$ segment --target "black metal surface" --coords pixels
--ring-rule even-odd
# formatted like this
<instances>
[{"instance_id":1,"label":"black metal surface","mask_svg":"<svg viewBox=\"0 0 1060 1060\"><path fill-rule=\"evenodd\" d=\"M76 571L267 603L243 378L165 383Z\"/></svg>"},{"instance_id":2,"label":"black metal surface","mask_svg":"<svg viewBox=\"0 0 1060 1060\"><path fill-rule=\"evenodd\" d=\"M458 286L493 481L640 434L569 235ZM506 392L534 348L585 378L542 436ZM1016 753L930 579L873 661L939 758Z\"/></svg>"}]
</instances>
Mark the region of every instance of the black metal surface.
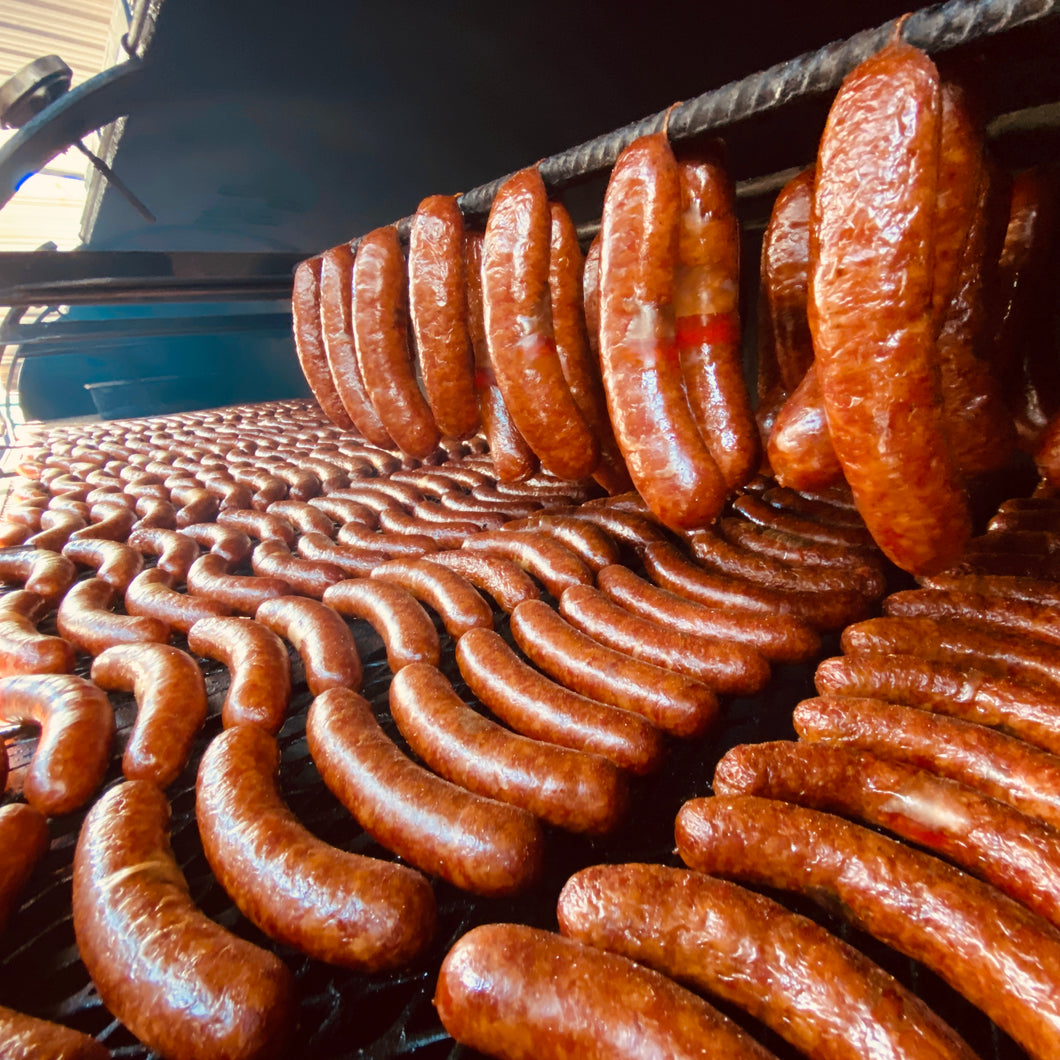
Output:
<instances>
[{"instance_id":1,"label":"black metal surface","mask_svg":"<svg viewBox=\"0 0 1060 1060\"><path fill-rule=\"evenodd\" d=\"M301 259L300 254L281 252L258 252L248 253L183 251L163 252L141 251L20 251L0 253L0 305L52 305L97 304L290 299L294 268Z\"/></svg>"}]
</instances>

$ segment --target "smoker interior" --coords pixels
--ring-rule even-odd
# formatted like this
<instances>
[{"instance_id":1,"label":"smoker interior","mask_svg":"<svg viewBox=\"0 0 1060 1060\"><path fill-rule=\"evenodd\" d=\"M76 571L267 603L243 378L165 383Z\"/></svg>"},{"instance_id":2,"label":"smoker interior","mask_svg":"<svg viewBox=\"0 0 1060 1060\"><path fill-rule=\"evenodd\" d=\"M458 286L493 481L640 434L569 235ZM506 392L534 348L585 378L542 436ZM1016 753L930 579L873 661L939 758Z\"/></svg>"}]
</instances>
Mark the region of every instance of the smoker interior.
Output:
<instances>
[{"instance_id":1,"label":"smoker interior","mask_svg":"<svg viewBox=\"0 0 1060 1060\"><path fill-rule=\"evenodd\" d=\"M621 829L604 838L579 837L548 828L545 876L530 894L507 900L477 898L435 880L440 917L434 943L412 967L389 974L363 975L324 965L268 940L241 915L210 873L203 855L194 818L194 781L201 753L220 729L220 706L228 683L224 668L205 660L211 712L183 776L170 789L173 847L196 901L209 916L238 934L278 953L296 973L302 1004L294 1057L470 1057L478 1055L448 1039L430 1002L440 961L456 938L477 924L507 920L554 929L556 900L563 883L577 868L602 862L647 861L677 866L672 827L678 807L688 798L708 794L714 768L721 755L734 744L795 737L790 716L797 701L813 694L814 663L775 667L772 682L760 696L725 700L719 724L701 740L672 741L661 773L634 781L631 813ZM77 954L70 911L72 859L83 812L50 821L52 843L0 945L2 1003L37 1016L54 1019L98 1037L119 1058L151 1055L103 1008ZM1058 159L1056 122L1039 108L1060 99L1060 36L1054 3L964 5L983 12L1038 10L1044 21L1007 31L1003 19L990 35L947 51L947 60L971 71L982 86L990 119L1020 111L1022 116L995 125L997 153L1010 167ZM760 83L759 92L776 89L776 102L756 111L746 85L732 89L733 106L705 132L726 138L734 177L741 182L740 212L745 226L744 262L755 263L760 231L780 183L769 176L811 162L832 91L806 91L791 71ZM298 657L292 653L294 700L281 736L281 788L294 813L319 837L342 848L385 858L392 857L369 838L324 786L308 754L303 730L309 701ZM867 953L937 1010L986 1058L1005 1060L1025 1055L985 1017L924 968L846 926L840 917L808 901L776 894L784 904L814 918ZM380 640L365 623L350 622L365 664L364 691L387 732L404 748L387 709L388 671ZM574 151L571 161L555 163L553 186L564 186L585 223L597 217L604 170ZM119 733L105 786L121 781L121 754L136 710L129 695L113 694ZM25 736L8 745L13 771L5 801L14 799L35 741ZM798 1055L780 1039L722 1003L721 1007L782 1058ZM444 670L467 703L476 704L455 668L452 640L440 629ZM743 291L744 319L752 325L755 294L749 282ZM486 199L471 194L465 203L472 218ZM839 652L835 636L826 639L822 657ZM1024 482L982 504L1032 488ZM906 587L909 581L895 570L893 589ZM508 636L503 613L496 613L497 630ZM753 349L753 326L748 326L748 348ZM178 634L172 643L187 648Z\"/></svg>"}]
</instances>

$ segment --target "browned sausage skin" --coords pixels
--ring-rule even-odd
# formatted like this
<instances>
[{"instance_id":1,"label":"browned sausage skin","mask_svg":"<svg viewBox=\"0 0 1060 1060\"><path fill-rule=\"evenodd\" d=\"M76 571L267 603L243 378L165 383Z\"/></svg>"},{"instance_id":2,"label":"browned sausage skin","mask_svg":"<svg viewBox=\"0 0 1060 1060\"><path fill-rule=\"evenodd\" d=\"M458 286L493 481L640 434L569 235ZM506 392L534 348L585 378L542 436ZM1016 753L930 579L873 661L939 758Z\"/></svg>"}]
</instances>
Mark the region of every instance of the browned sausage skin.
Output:
<instances>
[{"instance_id":1,"label":"browned sausage skin","mask_svg":"<svg viewBox=\"0 0 1060 1060\"><path fill-rule=\"evenodd\" d=\"M659 520L677 530L708 524L719 512L727 493L724 479L700 434L686 397L675 346L673 288L680 205L680 181L676 162L664 134L656 134L639 139L621 154L611 174L602 218L600 355L611 423L633 482Z\"/></svg>"},{"instance_id":2,"label":"browned sausage skin","mask_svg":"<svg viewBox=\"0 0 1060 1060\"><path fill-rule=\"evenodd\" d=\"M558 918L564 935L623 955L737 1005L771 1027L806 1055L823 1060L858 1060L881 1053L893 1057L927 1057L971 1060L976 1055L927 1005L856 950L809 919L789 912L779 903L734 884L699 873L650 864L596 865L574 874L563 887L558 904Z\"/></svg>"},{"instance_id":3,"label":"browned sausage skin","mask_svg":"<svg viewBox=\"0 0 1060 1060\"><path fill-rule=\"evenodd\" d=\"M720 797L687 801L678 814L676 829L678 851L689 867L771 887L808 892L820 900L829 899L849 920L894 948L925 963L982 1010L1035 1057L1046 1057L1053 1051L1060 1022L1060 932L999 891L926 854L831 815L774 800L745 796Z\"/></svg>"},{"instance_id":4,"label":"browned sausage skin","mask_svg":"<svg viewBox=\"0 0 1060 1060\"><path fill-rule=\"evenodd\" d=\"M700 998L664 976L624 958L537 928L513 924L487 924L473 929L456 942L443 961L433 1001L445 1028L458 1042L508 1060L536 1060L543 1056L582 1057L591 1060L653 1056L677 1058L710 1056L729 1060L736 1057L767 1060L771 1054Z\"/></svg>"},{"instance_id":5,"label":"browned sausage skin","mask_svg":"<svg viewBox=\"0 0 1060 1060\"><path fill-rule=\"evenodd\" d=\"M105 776L115 729L114 712L104 692L90 681L80 677L65 675L21 675L0 679L0 720L40 726L41 735L24 782L24 795L29 803L50 816L72 812L87 803Z\"/></svg>"},{"instance_id":6,"label":"browned sausage skin","mask_svg":"<svg viewBox=\"0 0 1060 1060\"><path fill-rule=\"evenodd\" d=\"M196 816L205 854L215 875L245 915L269 935L320 960L365 972L400 967L413 960L431 940L436 917L432 888L422 875L404 866L340 850L314 837L293 815L278 791L279 750L273 737L257 728L238 726L213 739L202 759L196 785Z\"/></svg>"},{"instance_id":7,"label":"browned sausage skin","mask_svg":"<svg viewBox=\"0 0 1060 1060\"><path fill-rule=\"evenodd\" d=\"M113 646L92 660L92 680L103 689L131 691L137 703L137 719L123 755L123 772L128 779L145 779L165 788L178 777L188 760L194 739L206 719L207 701L205 682L197 663L186 653L170 645L151 644Z\"/></svg>"},{"instance_id":8,"label":"browned sausage skin","mask_svg":"<svg viewBox=\"0 0 1060 1060\"><path fill-rule=\"evenodd\" d=\"M405 756L379 726L368 702L346 689L331 689L314 699L307 718L306 732L310 753L325 783L368 833L385 846L420 869L474 893L499 897L526 891L540 875L545 838L536 819L524 810L476 795L439 778Z\"/></svg>"},{"instance_id":9,"label":"browned sausage skin","mask_svg":"<svg viewBox=\"0 0 1060 1060\"><path fill-rule=\"evenodd\" d=\"M73 906L74 930L82 959L106 1007L149 1047L177 1060L208 1060L219 1055L254 1060L283 1056L296 1019L295 979L278 957L237 937L207 918L192 902L186 882L174 858L168 840L170 808L161 790L147 781L129 781L110 790L92 808L81 831L74 859Z\"/></svg>"}]
</instances>

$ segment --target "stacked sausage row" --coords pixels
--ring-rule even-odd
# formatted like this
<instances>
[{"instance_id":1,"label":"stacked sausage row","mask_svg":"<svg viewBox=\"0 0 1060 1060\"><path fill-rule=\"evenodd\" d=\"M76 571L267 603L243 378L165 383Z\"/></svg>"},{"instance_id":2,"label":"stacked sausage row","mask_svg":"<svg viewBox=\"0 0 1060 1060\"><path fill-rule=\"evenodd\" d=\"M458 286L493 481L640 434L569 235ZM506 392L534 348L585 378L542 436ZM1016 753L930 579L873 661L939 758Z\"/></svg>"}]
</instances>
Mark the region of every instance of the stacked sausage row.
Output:
<instances>
[{"instance_id":1,"label":"stacked sausage row","mask_svg":"<svg viewBox=\"0 0 1060 1060\"><path fill-rule=\"evenodd\" d=\"M822 661L815 672L819 696L799 703L793 714L799 740L736 745L717 762L712 797L685 802L676 819L677 850L687 870L652 864L598 865L572 875L558 897L559 934L504 923L478 927L459 940L444 960L435 999L443 1020L454 1037L496 1056L522 1057L560 1047L585 1055L621 1055L630 1037L667 1055L696 1055L698 1041L727 1056L763 1056L760 1047L698 995L679 988L673 979L744 1009L806 1055L856 1059L868 1055L970 1057L978 1055L956 1032L864 955L817 924L734 882L809 896L877 940L928 967L1004 1029L1032 1057L1054 1057L1060 1045L1060 704L1056 577L1049 564L1060 529L1060 502L1047 486L1034 497L1006 502L959 565L883 600L884 616L854 623L841 633L842 656ZM607 979L607 992L589 985Z\"/></svg>"},{"instance_id":2,"label":"stacked sausage row","mask_svg":"<svg viewBox=\"0 0 1060 1060\"><path fill-rule=\"evenodd\" d=\"M169 790L185 772L210 713L200 660L216 660L229 671L217 735L198 762L197 823L210 868L243 913L267 935L324 961L370 972L415 961L432 939L435 899L423 872L487 897L524 892L538 881L547 855L547 826L590 835L612 832L625 820L631 780L659 769L669 737L700 737L717 718L720 695L752 695L765 687L773 663L806 661L819 653L819 632L863 616L883 592L882 563L843 495L815 501L761 484L740 497L712 537L724 557L712 571L703 536L671 534L633 493L592 498L588 486L539 475L518 484L500 483L478 437L422 462L352 440L310 404L293 402L51 431L46 446L23 455L20 483L4 507L0 576L16 588L0 601L0 718L42 728L23 782L18 824L38 836L25 850L11 899L46 842L45 816L67 815L90 803L108 774L115 737L114 711L104 690L131 692L138 712L120 763L126 782L110 788L88 813L74 862L75 926L80 953L106 1005L146 1043L167 1055L189 1055L190 1041L256 1056L282 1049L297 1013L290 973L270 952L239 942L239 980L223 958L207 962L196 1003L176 1011L165 998L190 938L224 953L228 935L194 908L166 842ZM305 723L309 749L324 781L372 837L416 868L349 855L310 837L279 797L277 735L288 716L292 679L288 642L314 700ZM358 691L364 668L348 620L363 620L378 635L389 667L389 712L419 764L398 749ZM482 710L469 708L442 671L451 661ZM217 1016L238 986L242 1022L232 1027ZM837 535L808 513L831 510L845 529ZM443 659L443 635L456 651Z\"/></svg>"}]
</instances>

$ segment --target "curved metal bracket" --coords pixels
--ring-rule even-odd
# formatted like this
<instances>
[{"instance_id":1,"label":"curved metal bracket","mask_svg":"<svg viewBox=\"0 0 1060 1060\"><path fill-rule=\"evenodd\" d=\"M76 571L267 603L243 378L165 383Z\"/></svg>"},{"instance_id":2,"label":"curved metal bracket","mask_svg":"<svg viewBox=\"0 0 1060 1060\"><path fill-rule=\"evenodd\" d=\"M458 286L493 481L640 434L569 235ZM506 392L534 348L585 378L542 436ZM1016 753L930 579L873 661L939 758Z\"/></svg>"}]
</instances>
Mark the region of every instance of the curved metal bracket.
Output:
<instances>
[{"instance_id":1,"label":"curved metal bracket","mask_svg":"<svg viewBox=\"0 0 1060 1060\"><path fill-rule=\"evenodd\" d=\"M0 147L0 210L10 200L26 178L44 167L50 160L86 135L128 112L130 96L139 86L144 69L143 61L132 59L100 73L67 92L22 126L12 138Z\"/></svg>"}]
</instances>

